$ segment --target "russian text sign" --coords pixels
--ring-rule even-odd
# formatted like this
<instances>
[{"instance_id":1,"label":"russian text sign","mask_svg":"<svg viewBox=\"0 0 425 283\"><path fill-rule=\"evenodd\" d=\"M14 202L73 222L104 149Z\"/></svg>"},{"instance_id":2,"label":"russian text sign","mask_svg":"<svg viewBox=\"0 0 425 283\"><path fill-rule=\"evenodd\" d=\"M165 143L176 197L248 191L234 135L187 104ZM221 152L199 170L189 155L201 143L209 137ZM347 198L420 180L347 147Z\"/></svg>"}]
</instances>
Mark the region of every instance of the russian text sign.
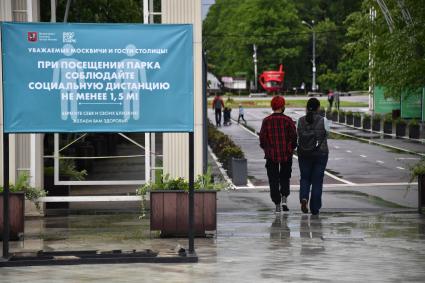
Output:
<instances>
[{"instance_id":1,"label":"russian text sign","mask_svg":"<svg viewBox=\"0 0 425 283\"><path fill-rule=\"evenodd\" d=\"M376 113L384 114L389 113L396 109L400 109L400 101L398 101L390 97L385 98L385 88L383 87L378 86L374 88L374 100L373 98L374 105L374 109Z\"/></svg>"},{"instance_id":2,"label":"russian text sign","mask_svg":"<svg viewBox=\"0 0 425 283\"><path fill-rule=\"evenodd\" d=\"M28 132L193 132L193 70L192 25L94 24L8 23L2 23L1 27L2 31L4 113L4 131L9 133Z\"/></svg>"}]
</instances>

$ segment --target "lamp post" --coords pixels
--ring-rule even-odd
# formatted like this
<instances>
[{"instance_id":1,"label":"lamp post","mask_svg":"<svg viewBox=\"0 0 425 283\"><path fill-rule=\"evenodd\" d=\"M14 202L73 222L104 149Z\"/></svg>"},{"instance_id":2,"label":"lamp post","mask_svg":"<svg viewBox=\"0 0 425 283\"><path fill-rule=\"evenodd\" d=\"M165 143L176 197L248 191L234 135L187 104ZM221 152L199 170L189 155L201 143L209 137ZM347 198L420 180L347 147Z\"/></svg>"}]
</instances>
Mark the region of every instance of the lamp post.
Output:
<instances>
[{"instance_id":1,"label":"lamp post","mask_svg":"<svg viewBox=\"0 0 425 283\"><path fill-rule=\"evenodd\" d=\"M302 21L302 23L308 26L312 31L312 38L313 36L312 43L312 90L313 92L316 91L316 72L315 55L316 57L315 51L316 39L316 35L314 27L314 20L312 20L310 24L305 21Z\"/></svg>"},{"instance_id":2,"label":"lamp post","mask_svg":"<svg viewBox=\"0 0 425 283\"><path fill-rule=\"evenodd\" d=\"M256 44L253 44L253 49L254 53L253 54L254 70L254 88L257 93L257 49Z\"/></svg>"}]
</instances>

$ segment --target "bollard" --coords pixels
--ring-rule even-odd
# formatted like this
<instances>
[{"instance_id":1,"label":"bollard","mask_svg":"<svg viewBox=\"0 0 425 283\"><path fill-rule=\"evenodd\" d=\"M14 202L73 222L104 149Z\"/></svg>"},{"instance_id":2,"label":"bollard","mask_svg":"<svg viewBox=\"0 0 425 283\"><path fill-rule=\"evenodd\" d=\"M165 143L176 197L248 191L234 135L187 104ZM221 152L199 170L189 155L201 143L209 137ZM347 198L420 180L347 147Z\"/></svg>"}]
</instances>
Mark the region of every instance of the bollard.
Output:
<instances>
[{"instance_id":1,"label":"bollard","mask_svg":"<svg viewBox=\"0 0 425 283\"><path fill-rule=\"evenodd\" d=\"M232 181L235 186L247 185L247 159L243 158L239 159L235 158L231 158L231 175Z\"/></svg>"},{"instance_id":2,"label":"bollard","mask_svg":"<svg viewBox=\"0 0 425 283\"><path fill-rule=\"evenodd\" d=\"M418 178L418 209L419 213L423 213L423 208L425 208L425 175L419 175Z\"/></svg>"}]
</instances>

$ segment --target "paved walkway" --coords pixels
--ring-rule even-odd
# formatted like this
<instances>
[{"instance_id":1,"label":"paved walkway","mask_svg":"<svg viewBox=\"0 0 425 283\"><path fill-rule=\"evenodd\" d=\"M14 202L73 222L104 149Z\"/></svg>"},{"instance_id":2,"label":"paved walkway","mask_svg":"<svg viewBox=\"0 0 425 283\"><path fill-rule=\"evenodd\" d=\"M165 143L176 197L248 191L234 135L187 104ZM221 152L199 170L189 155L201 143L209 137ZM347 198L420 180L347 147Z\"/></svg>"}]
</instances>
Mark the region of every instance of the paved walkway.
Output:
<instances>
[{"instance_id":1,"label":"paved walkway","mask_svg":"<svg viewBox=\"0 0 425 283\"><path fill-rule=\"evenodd\" d=\"M196 239L195 247L200 260L197 264L133 264L0 268L0 282L191 282L379 282L422 282L425 275L423 264L425 260L425 218L416 213L389 206L385 203L375 202L365 195L328 193L328 209L317 218L300 214L295 199L290 197L291 213L275 216L267 192L253 190L222 191L218 195L218 231L214 238ZM42 219L27 219L26 224L26 236L24 242L13 242L12 251L42 249L46 251L61 250L109 250L118 249L127 250L148 248L165 253L187 246L187 239L161 239L148 230L148 220L139 220L137 215L77 215L65 217L54 217Z\"/></svg>"},{"instance_id":2,"label":"paved walkway","mask_svg":"<svg viewBox=\"0 0 425 283\"><path fill-rule=\"evenodd\" d=\"M264 161L254 142L258 141L255 136L240 127L234 126L220 129L228 131L243 148L249 159L249 174L254 182L259 182L257 188L222 191L218 193L217 234L212 238L196 239L195 246L200 262L192 264L133 264L0 268L0 282L236 282L423 282L425 277L425 217L406 207L414 207L417 200L417 189L414 185L408 192L402 185L370 185L371 178L362 183L355 174L349 177L347 169L355 164L337 159L349 156L359 162L367 159L347 152L336 139L332 145L336 154L329 165L341 167L338 174L344 181L351 180L354 186L328 176L324 194L324 206L319 218L300 213L295 179L288 205L290 209L289 214L275 215L267 187L264 182ZM149 219L140 220L137 215L118 214L114 215L76 215L64 217L32 218L25 221L25 241L12 243L11 251L32 251L42 249L46 251L75 250L151 249L163 253L175 252L182 246L187 248L187 239L162 239L154 232L149 231ZM388 161L387 170L404 182L406 175L403 170L395 171L394 165ZM363 164L374 170L382 170L379 178L386 178L389 173L369 160ZM253 126L261 122L260 116L250 111L247 116ZM345 144L353 149L358 146L356 142ZM294 165L294 176L299 173Z\"/></svg>"}]
</instances>

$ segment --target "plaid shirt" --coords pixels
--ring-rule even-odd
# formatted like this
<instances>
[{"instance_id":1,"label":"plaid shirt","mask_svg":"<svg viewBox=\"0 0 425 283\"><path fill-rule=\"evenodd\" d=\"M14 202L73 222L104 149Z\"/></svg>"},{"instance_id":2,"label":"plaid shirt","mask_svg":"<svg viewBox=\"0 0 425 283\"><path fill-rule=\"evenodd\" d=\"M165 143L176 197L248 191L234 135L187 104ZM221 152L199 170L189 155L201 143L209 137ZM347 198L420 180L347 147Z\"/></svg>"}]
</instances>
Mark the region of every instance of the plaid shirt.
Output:
<instances>
[{"instance_id":1,"label":"plaid shirt","mask_svg":"<svg viewBox=\"0 0 425 283\"><path fill-rule=\"evenodd\" d=\"M291 118L283 114L277 113L273 113L264 119L262 125L260 133L260 146L264 151L265 155L265 159L269 159L274 162L279 162L288 161L288 159L292 158L293 152L296 147L297 143L297 136L296 131L295 124Z\"/></svg>"}]
</instances>

